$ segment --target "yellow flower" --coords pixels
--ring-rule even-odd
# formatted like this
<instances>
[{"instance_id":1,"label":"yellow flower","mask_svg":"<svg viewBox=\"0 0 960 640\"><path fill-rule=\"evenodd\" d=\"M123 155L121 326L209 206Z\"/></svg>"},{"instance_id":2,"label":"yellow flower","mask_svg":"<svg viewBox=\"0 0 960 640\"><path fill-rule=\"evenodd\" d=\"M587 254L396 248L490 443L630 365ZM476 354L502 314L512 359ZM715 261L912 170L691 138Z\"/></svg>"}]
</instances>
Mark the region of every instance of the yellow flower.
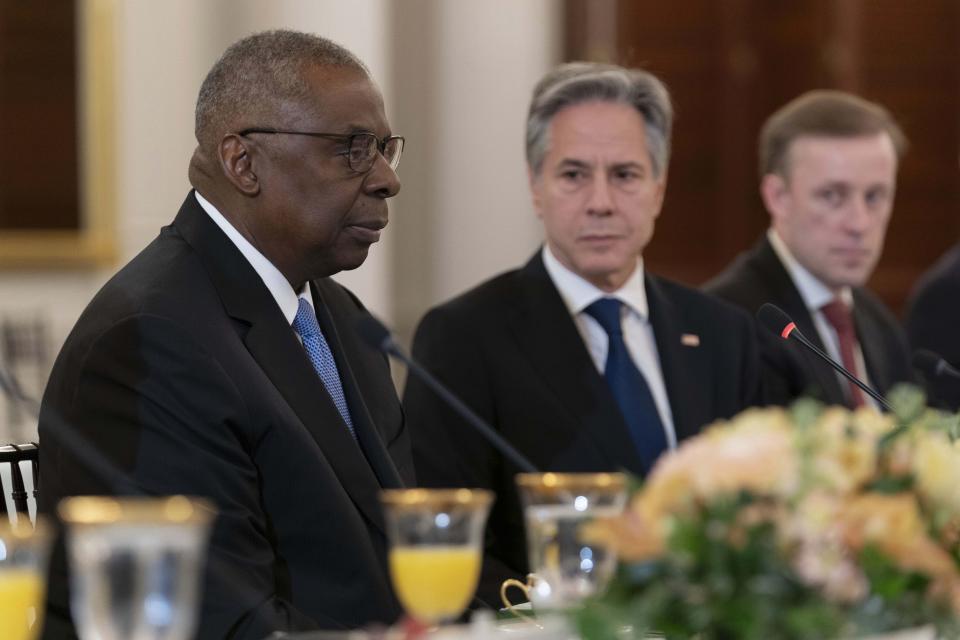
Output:
<instances>
[{"instance_id":1,"label":"yellow flower","mask_svg":"<svg viewBox=\"0 0 960 640\"><path fill-rule=\"evenodd\" d=\"M655 523L647 521L637 513L628 509L621 517L597 520L585 525L581 531L581 537L585 542L603 545L618 555L619 560L629 562L638 562L661 556L665 550L666 539L665 528Z\"/></svg>"},{"instance_id":2,"label":"yellow flower","mask_svg":"<svg viewBox=\"0 0 960 640\"><path fill-rule=\"evenodd\" d=\"M935 432L925 432L918 435L913 453L912 468L919 493L936 509L945 509L952 515L960 515L960 452L955 443L951 443L946 434Z\"/></svg>"},{"instance_id":3,"label":"yellow flower","mask_svg":"<svg viewBox=\"0 0 960 640\"><path fill-rule=\"evenodd\" d=\"M648 504L655 512L673 512L688 507L691 497L699 502L718 496L747 491L762 495L787 495L795 488L797 476L797 458L792 427L785 412L780 409L752 409L744 412L731 423L717 423L708 428L702 435L687 441L672 455L665 456L652 472L645 494L649 493Z\"/></svg>"},{"instance_id":4,"label":"yellow flower","mask_svg":"<svg viewBox=\"0 0 960 640\"><path fill-rule=\"evenodd\" d=\"M846 543L858 551L870 543L879 549L901 568L922 573L936 579L949 582L960 579L951 555L928 536L915 496L911 493L889 494L868 493L851 498L839 516Z\"/></svg>"},{"instance_id":5,"label":"yellow flower","mask_svg":"<svg viewBox=\"0 0 960 640\"><path fill-rule=\"evenodd\" d=\"M841 493L848 493L855 490L875 476L877 469L877 445L880 437L892 427L892 422L874 410L863 408L851 413L841 407L833 407L825 410L813 428L814 457L811 463L815 484L826 486Z\"/></svg>"}]
</instances>

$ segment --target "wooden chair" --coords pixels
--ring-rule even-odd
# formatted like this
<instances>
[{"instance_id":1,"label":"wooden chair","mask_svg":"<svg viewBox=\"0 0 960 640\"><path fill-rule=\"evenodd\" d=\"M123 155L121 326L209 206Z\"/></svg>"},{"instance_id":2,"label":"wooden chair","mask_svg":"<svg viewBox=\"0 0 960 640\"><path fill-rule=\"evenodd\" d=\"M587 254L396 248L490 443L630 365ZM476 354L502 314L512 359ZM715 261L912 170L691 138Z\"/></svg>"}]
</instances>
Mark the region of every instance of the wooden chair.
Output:
<instances>
[{"instance_id":1,"label":"wooden chair","mask_svg":"<svg viewBox=\"0 0 960 640\"><path fill-rule=\"evenodd\" d=\"M0 474L5 468L9 470L10 482L8 486L4 481L4 476L0 475L0 514L5 514L12 522L16 517L12 514L8 513L7 496L11 496L13 507L16 512L25 514L29 513L28 504L28 495L21 462L29 462L29 473L31 474L33 489L32 493L35 500L38 494L37 488L39 483L39 469L38 465L39 449L35 442L25 444L16 444L0 445Z\"/></svg>"}]
</instances>

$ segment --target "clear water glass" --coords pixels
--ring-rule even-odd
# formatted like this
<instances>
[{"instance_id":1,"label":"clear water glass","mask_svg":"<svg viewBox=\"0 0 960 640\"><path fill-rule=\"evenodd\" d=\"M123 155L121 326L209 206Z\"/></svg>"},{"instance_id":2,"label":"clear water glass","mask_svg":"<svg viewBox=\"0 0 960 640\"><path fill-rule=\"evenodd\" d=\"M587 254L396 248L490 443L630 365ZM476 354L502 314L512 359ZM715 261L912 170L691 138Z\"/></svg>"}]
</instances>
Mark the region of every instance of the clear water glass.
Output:
<instances>
[{"instance_id":1,"label":"clear water glass","mask_svg":"<svg viewBox=\"0 0 960 640\"><path fill-rule=\"evenodd\" d=\"M530 572L527 584L513 584L524 591L535 609L552 610L570 607L605 589L616 568L616 555L602 545L588 539L583 534L584 525L597 519L614 517L622 513L626 503L626 476L618 473L545 473L541 474L519 474L516 479L524 511Z\"/></svg>"},{"instance_id":2,"label":"clear water glass","mask_svg":"<svg viewBox=\"0 0 960 640\"><path fill-rule=\"evenodd\" d=\"M204 501L176 496L164 498L121 498L81 497L64 500L59 507L60 516L68 526L67 547L69 555L71 584L71 610L81 640L189 640L195 630L201 580L209 528L214 516L214 509Z\"/></svg>"}]
</instances>

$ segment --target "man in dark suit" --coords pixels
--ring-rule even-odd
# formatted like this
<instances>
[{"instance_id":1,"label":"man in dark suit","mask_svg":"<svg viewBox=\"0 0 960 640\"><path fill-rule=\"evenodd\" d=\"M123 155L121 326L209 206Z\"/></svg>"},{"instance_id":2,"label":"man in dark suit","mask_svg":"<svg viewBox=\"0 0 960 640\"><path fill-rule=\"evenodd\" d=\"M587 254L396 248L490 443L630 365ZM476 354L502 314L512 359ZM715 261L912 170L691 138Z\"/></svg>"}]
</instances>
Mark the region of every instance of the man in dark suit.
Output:
<instances>
[{"instance_id":1,"label":"man in dark suit","mask_svg":"<svg viewBox=\"0 0 960 640\"><path fill-rule=\"evenodd\" d=\"M584 472L626 470L641 475L649 470L658 456L715 419L731 416L755 401L759 366L751 319L735 308L645 271L641 253L651 238L665 191L672 117L670 98L660 81L646 72L607 65L577 63L562 66L541 79L534 92L527 123L527 157L534 207L545 228L546 244L524 267L495 278L426 314L415 335L413 354L542 470ZM514 485L516 469L435 398L416 378L409 378L404 399L419 481L428 486L492 487L498 495L488 525L488 549L480 596L493 604L502 579L524 574L527 566L523 519Z\"/></svg>"},{"instance_id":2,"label":"man in dark suit","mask_svg":"<svg viewBox=\"0 0 960 640\"><path fill-rule=\"evenodd\" d=\"M894 200L898 160L907 143L895 121L883 107L839 91L810 91L787 104L768 118L760 134L760 193L771 218L771 228L756 245L705 286L705 290L754 314L763 303L773 303L785 311L808 339L883 394L895 383L912 380L909 351L901 328L887 308L864 287L880 256ZM766 401L783 405L807 393L830 404L858 406L873 400L796 342L788 342L759 326Z\"/></svg>"},{"instance_id":3,"label":"man in dark suit","mask_svg":"<svg viewBox=\"0 0 960 640\"><path fill-rule=\"evenodd\" d=\"M960 339L958 332L960 325L960 245L955 245L937 261L929 271L924 274L915 286L907 305L906 328L910 343L913 348L930 350L942 357L955 368L960 366ZM954 411L960 409L960 381L947 375L938 376L931 372L924 372L932 404Z\"/></svg>"},{"instance_id":4,"label":"man in dark suit","mask_svg":"<svg viewBox=\"0 0 960 640\"><path fill-rule=\"evenodd\" d=\"M186 494L209 497L219 511L210 543L198 638L262 638L274 630L357 627L374 621L391 622L400 614L387 575L385 530L378 491L414 481L408 438L385 358L359 341L353 325L366 311L356 298L328 276L360 266L388 219L387 200L400 190L395 171L403 141L391 135L380 94L361 61L337 44L308 34L280 30L250 36L232 45L209 73L199 92L196 123L197 147L188 172L193 187L172 224L104 286L83 313L59 355L44 397L40 425L43 510L51 511L61 497L77 494L112 494L127 489L104 481L80 450L64 445L63 424L82 436L146 495ZM47 638L72 634L63 555L55 559L49 591Z\"/></svg>"}]
</instances>

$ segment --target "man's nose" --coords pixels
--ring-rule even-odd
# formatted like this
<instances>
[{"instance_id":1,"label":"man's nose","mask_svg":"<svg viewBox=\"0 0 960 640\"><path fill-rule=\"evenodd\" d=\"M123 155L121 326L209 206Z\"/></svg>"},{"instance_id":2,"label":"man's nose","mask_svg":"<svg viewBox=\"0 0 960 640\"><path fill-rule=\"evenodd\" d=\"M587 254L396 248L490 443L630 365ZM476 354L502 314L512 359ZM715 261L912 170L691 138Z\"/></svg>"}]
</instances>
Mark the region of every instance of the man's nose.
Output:
<instances>
[{"instance_id":1,"label":"man's nose","mask_svg":"<svg viewBox=\"0 0 960 640\"><path fill-rule=\"evenodd\" d=\"M396 172L382 155L378 153L373 166L364 181L364 191L369 194L382 198L389 198L398 194L402 185Z\"/></svg>"},{"instance_id":2,"label":"man's nose","mask_svg":"<svg viewBox=\"0 0 960 640\"><path fill-rule=\"evenodd\" d=\"M590 187L590 191L587 210L589 214L596 215L607 215L613 211L613 200L610 186L606 176L602 174L598 173L594 178Z\"/></svg>"},{"instance_id":3,"label":"man's nose","mask_svg":"<svg viewBox=\"0 0 960 640\"><path fill-rule=\"evenodd\" d=\"M866 195L859 195L852 199L851 205L849 210L844 218L845 227L849 230L856 233L863 233L868 229L871 223L873 216L870 206L866 199Z\"/></svg>"}]
</instances>

